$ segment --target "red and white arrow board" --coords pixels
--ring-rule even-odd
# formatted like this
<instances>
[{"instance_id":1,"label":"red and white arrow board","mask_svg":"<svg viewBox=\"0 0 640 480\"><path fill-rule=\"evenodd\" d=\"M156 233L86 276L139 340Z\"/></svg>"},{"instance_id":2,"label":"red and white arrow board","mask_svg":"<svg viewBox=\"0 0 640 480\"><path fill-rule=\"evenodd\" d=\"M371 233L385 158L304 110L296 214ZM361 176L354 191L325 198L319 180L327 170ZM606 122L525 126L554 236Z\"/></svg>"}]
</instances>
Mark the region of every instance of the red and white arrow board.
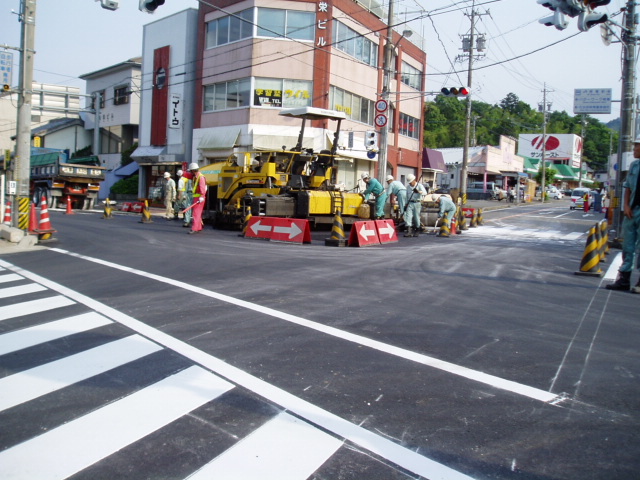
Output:
<instances>
[{"instance_id":1,"label":"red and white arrow board","mask_svg":"<svg viewBox=\"0 0 640 480\"><path fill-rule=\"evenodd\" d=\"M271 217L252 217L249 221L245 233L245 237L262 238L277 241L301 243L311 243L310 230L308 220Z\"/></svg>"}]
</instances>

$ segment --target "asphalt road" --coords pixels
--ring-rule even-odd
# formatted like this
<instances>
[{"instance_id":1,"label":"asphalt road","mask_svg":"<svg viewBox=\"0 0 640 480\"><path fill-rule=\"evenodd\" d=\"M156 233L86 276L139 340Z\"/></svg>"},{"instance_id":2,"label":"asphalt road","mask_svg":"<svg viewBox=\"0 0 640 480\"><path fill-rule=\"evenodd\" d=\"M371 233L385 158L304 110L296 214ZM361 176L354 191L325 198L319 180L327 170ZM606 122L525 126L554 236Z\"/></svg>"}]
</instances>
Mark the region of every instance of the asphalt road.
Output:
<instances>
[{"instance_id":1,"label":"asphalt road","mask_svg":"<svg viewBox=\"0 0 640 480\"><path fill-rule=\"evenodd\" d=\"M157 218L145 225L134 215L117 215L109 221L96 214L50 213L57 240L38 250L0 255L0 390L13 392L0 410L0 474L4 478L185 478L202 467L202 478L429 479L633 479L640 468L638 314L639 295L606 291L602 286L613 274L617 253L613 250L602 265L603 276L577 276L588 229L601 218L570 210L566 201L485 212L485 225L447 239L428 234L381 246L335 248L323 246L329 231L313 232L311 244L298 245L241 238L236 232L207 229L199 235L188 235L180 223ZM51 324L80 315L81 322L53 340ZM39 327L48 334L20 348L19 337L37 337L28 327ZM69 373L69 378L50 380L46 369Z\"/></svg>"}]
</instances>

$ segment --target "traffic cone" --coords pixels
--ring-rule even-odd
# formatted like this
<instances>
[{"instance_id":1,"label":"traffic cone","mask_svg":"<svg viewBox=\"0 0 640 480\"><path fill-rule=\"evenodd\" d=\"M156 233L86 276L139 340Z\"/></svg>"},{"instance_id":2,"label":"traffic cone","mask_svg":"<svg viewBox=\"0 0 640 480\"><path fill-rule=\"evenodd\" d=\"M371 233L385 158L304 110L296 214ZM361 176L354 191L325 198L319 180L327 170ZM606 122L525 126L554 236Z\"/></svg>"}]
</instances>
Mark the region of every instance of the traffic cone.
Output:
<instances>
[{"instance_id":1,"label":"traffic cone","mask_svg":"<svg viewBox=\"0 0 640 480\"><path fill-rule=\"evenodd\" d=\"M12 215L11 206L11 202L8 201L6 204L4 217L3 224L10 226L11 225Z\"/></svg>"},{"instance_id":2,"label":"traffic cone","mask_svg":"<svg viewBox=\"0 0 640 480\"><path fill-rule=\"evenodd\" d=\"M151 216L148 205L148 200L144 200L144 207L142 210L141 215L142 217L139 223L153 223L153 221L151 218Z\"/></svg>"},{"instance_id":3,"label":"traffic cone","mask_svg":"<svg viewBox=\"0 0 640 480\"><path fill-rule=\"evenodd\" d=\"M481 226L484 225L483 215L483 211L482 208L478 208L477 211L477 225Z\"/></svg>"},{"instance_id":4,"label":"traffic cone","mask_svg":"<svg viewBox=\"0 0 640 480\"><path fill-rule=\"evenodd\" d=\"M462 233L463 230L468 230L468 227L466 223L466 218L464 214L464 212L461 207L458 207L457 212L457 232L455 233Z\"/></svg>"},{"instance_id":5,"label":"traffic cone","mask_svg":"<svg viewBox=\"0 0 640 480\"><path fill-rule=\"evenodd\" d=\"M40 216L39 225L37 230L40 240L46 240L51 238L52 233L57 232L52 227L49 216L46 196L43 195L41 199L40 208Z\"/></svg>"},{"instance_id":6,"label":"traffic cone","mask_svg":"<svg viewBox=\"0 0 640 480\"><path fill-rule=\"evenodd\" d=\"M29 224L29 233L33 233L37 234L38 232L38 223L36 210L34 202L33 204L32 202L30 207Z\"/></svg>"},{"instance_id":7,"label":"traffic cone","mask_svg":"<svg viewBox=\"0 0 640 480\"><path fill-rule=\"evenodd\" d=\"M598 245L596 228L595 226L590 228L579 271L573 272L577 275L592 276L601 276L603 273L599 266L600 258L598 251Z\"/></svg>"},{"instance_id":8,"label":"traffic cone","mask_svg":"<svg viewBox=\"0 0 640 480\"><path fill-rule=\"evenodd\" d=\"M113 218L112 215L113 208L111 206L110 200L108 197L105 201L104 211L103 216L102 218L106 219L110 219Z\"/></svg>"},{"instance_id":9,"label":"traffic cone","mask_svg":"<svg viewBox=\"0 0 640 480\"><path fill-rule=\"evenodd\" d=\"M246 231L250 220L252 217L251 211L250 207L245 207L245 215L243 220L242 229L242 233L238 235L242 237L246 236Z\"/></svg>"},{"instance_id":10,"label":"traffic cone","mask_svg":"<svg viewBox=\"0 0 640 480\"><path fill-rule=\"evenodd\" d=\"M471 209L472 213L471 221L470 222L470 227L473 228L477 228L478 224L477 223L477 209L473 208L475 209Z\"/></svg>"},{"instance_id":11,"label":"traffic cone","mask_svg":"<svg viewBox=\"0 0 640 480\"><path fill-rule=\"evenodd\" d=\"M438 236L445 237L449 237L451 232L450 222L449 221L447 217L444 217L440 220L442 220L439 233Z\"/></svg>"},{"instance_id":12,"label":"traffic cone","mask_svg":"<svg viewBox=\"0 0 640 480\"><path fill-rule=\"evenodd\" d=\"M325 246L333 246L342 247L347 246L347 240L345 236L343 223L340 210L338 209L335 214L330 238L325 239Z\"/></svg>"},{"instance_id":13,"label":"traffic cone","mask_svg":"<svg viewBox=\"0 0 640 480\"><path fill-rule=\"evenodd\" d=\"M71 198L69 195L67 196L66 209L65 214L75 214L75 212L73 212L71 202Z\"/></svg>"}]
</instances>

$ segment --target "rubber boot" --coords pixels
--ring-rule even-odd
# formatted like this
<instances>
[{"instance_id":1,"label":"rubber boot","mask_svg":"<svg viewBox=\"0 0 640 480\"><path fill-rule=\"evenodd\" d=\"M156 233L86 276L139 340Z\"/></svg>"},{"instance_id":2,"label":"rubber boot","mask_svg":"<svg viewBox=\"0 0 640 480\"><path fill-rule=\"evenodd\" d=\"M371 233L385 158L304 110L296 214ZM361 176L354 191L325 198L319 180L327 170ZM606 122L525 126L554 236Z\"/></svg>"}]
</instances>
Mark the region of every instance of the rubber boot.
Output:
<instances>
[{"instance_id":1,"label":"rubber boot","mask_svg":"<svg viewBox=\"0 0 640 480\"><path fill-rule=\"evenodd\" d=\"M405 232L404 237L412 237L413 235L413 229L412 227L408 227L406 233Z\"/></svg>"},{"instance_id":2,"label":"rubber boot","mask_svg":"<svg viewBox=\"0 0 640 480\"><path fill-rule=\"evenodd\" d=\"M419 235L421 231L421 227L419 227L414 230L413 237L419 237Z\"/></svg>"},{"instance_id":3,"label":"rubber boot","mask_svg":"<svg viewBox=\"0 0 640 480\"><path fill-rule=\"evenodd\" d=\"M631 272L619 272L617 278L615 282L606 286L605 288L610 290L627 291L631 290L630 280Z\"/></svg>"},{"instance_id":4,"label":"rubber boot","mask_svg":"<svg viewBox=\"0 0 640 480\"><path fill-rule=\"evenodd\" d=\"M633 293L640 294L640 277L636 285L636 286L631 289L631 293Z\"/></svg>"}]
</instances>

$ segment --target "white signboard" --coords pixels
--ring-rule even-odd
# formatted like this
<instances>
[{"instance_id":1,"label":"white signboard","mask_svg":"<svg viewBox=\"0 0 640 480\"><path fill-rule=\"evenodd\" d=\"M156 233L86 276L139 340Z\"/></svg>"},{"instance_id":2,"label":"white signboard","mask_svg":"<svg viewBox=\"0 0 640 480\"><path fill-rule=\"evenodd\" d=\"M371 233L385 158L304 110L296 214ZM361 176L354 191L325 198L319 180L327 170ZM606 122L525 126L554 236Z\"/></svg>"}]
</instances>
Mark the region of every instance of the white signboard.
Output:
<instances>
[{"instance_id":1,"label":"white signboard","mask_svg":"<svg viewBox=\"0 0 640 480\"><path fill-rule=\"evenodd\" d=\"M545 159L548 161L567 164L573 167L579 167L583 146L581 137L573 134L547 134L543 142L543 136L540 132L539 134L520 134L518 141L518 155L536 159L541 159L544 151Z\"/></svg>"},{"instance_id":2,"label":"white signboard","mask_svg":"<svg viewBox=\"0 0 640 480\"><path fill-rule=\"evenodd\" d=\"M574 114L611 114L612 89L602 88L594 88L590 89L574 89Z\"/></svg>"},{"instance_id":3,"label":"white signboard","mask_svg":"<svg viewBox=\"0 0 640 480\"><path fill-rule=\"evenodd\" d=\"M172 94L169 105L169 128L173 128L176 129L181 128L182 122L182 110L183 108L181 100L181 96L178 94Z\"/></svg>"}]
</instances>

